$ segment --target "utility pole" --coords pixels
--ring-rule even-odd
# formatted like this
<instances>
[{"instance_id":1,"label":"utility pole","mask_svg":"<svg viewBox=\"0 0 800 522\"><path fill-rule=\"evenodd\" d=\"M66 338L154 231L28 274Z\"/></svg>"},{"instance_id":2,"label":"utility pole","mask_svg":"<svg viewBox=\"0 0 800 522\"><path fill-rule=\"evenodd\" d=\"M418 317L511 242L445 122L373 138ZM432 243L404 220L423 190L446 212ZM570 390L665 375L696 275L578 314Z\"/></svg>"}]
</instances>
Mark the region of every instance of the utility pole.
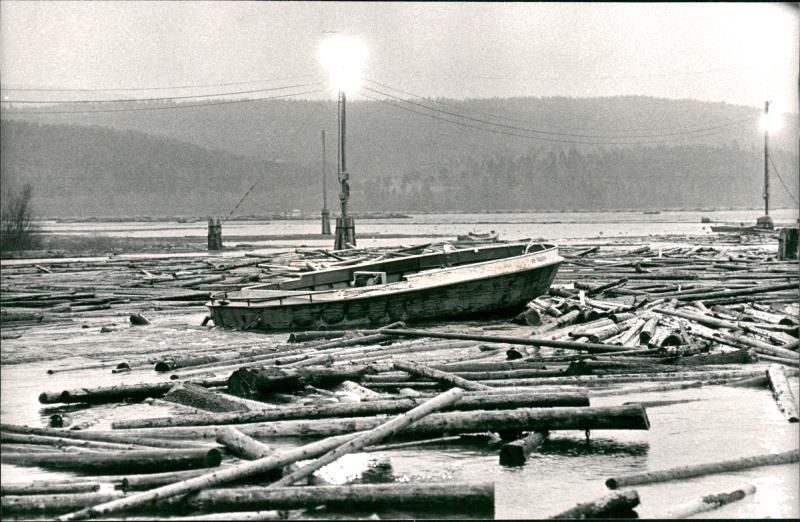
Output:
<instances>
[{"instance_id":1,"label":"utility pole","mask_svg":"<svg viewBox=\"0 0 800 522\"><path fill-rule=\"evenodd\" d=\"M339 154L338 175L341 186L341 191L339 196L341 207L341 214L336 221L336 231L334 247L335 250L342 250L356 245L354 219L347 215L347 207L350 193L349 176L346 166L346 157L345 150L346 138L346 96L344 91L340 89L339 94Z\"/></svg>"},{"instance_id":2,"label":"utility pole","mask_svg":"<svg viewBox=\"0 0 800 522\"><path fill-rule=\"evenodd\" d=\"M321 225L322 229L321 231L322 235L331 235L330 222L330 214L327 208L327 174L326 151L325 130L322 130L321 134L322 138L322 177L323 199L323 207L321 213Z\"/></svg>"},{"instance_id":3,"label":"utility pole","mask_svg":"<svg viewBox=\"0 0 800 522\"><path fill-rule=\"evenodd\" d=\"M768 147L769 125L769 101L765 101L764 118L764 189L763 196L765 207L765 215L757 219L756 228L773 229L774 225L772 219L769 215L769 154Z\"/></svg>"}]
</instances>

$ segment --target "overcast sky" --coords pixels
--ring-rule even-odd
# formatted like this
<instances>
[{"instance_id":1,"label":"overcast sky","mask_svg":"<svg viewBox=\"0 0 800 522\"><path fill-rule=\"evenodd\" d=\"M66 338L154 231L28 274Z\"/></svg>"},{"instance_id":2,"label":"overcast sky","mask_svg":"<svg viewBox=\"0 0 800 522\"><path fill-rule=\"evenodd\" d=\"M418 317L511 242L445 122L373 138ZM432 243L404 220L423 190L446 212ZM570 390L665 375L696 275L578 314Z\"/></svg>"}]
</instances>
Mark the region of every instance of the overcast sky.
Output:
<instances>
[{"instance_id":1,"label":"overcast sky","mask_svg":"<svg viewBox=\"0 0 800 522\"><path fill-rule=\"evenodd\" d=\"M216 2L27 2L0 1L0 71L3 87L114 88L146 88L258 81L264 86L306 82L326 77L317 59L317 49L325 31L336 31L361 37L369 50L366 77L418 95L449 97L569 96L580 97L632 94L717 101L760 107L769 98L778 110L798 112L798 10L782 4L746 4L460 3ZM199 90L169 89L157 91L158 96L185 95ZM22 98L19 92L4 90L4 99ZM51 100L59 93L46 93Z\"/></svg>"}]
</instances>

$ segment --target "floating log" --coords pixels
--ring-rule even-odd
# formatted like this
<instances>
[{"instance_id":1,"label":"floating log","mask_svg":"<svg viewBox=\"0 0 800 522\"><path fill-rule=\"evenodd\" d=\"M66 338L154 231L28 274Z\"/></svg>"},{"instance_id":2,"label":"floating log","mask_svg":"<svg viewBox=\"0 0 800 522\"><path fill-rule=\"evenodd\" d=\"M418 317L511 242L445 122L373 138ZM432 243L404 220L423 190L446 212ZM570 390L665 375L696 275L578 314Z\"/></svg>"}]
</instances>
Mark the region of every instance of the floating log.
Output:
<instances>
[{"instance_id":1,"label":"floating log","mask_svg":"<svg viewBox=\"0 0 800 522\"><path fill-rule=\"evenodd\" d=\"M779 291L784 290L791 290L800 288L800 283L794 282L789 283L783 283L771 285L763 285L744 289L730 290L700 294L696 294L681 296L677 296L678 300L687 301L691 301L699 299L706 300L710 299L734 297Z\"/></svg>"},{"instance_id":2,"label":"floating log","mask_svg":"<svg viewBox=\"0 0 800 522\"><path fill-rule=\"evenodd\" d=\"M221 358L212 356L205 356L203 357L198 357L182 359L166 359L156 362L154 369L157 372L164 372L182 368L191 367L220 362Z\"/></svg>"},{"instance_id":3,"label":"floating log","mask_svg":"<svg viewBox=\"0 0 800 522\"><path fill-rule=\"evenodd\" d=\"M545 431L531 433L526 436L511 442L501 447L499 454L499 461L501 465L512 466L516 466L523 465L532 451L541 445L546 439L549 434Z\"/></svg>"},{"instance_id":4,"label":"floating log","mask_svg":"<svg viewBox=\"0 0 800 522\"><path fill-rule=\"evenodd\" d=\"M142 449L144 447L136 445L73 439L69 438L8 432L0 432L0 439L4 443L15 443L40 445L57 447L70 446L93 449L110 450L128 450L137 448Z\"/></svg>"},{"instance_id":5,"label":"floating log","mask_svg":"<svg viewBox=\"0 0 800 522\"><path fill-rule=\"evenodd\" d=\"M457 373L462 372L506 371L519 370L540 370L547 371L546 367L543 363L532 361L513 361L491 362L478 362L467 361L463 362L450 363L435 365L431 365L432 368L444 371Z\"/></svg>"},{"instance_id":6,"label":"floating log","mask_svg":"<svg viewBox=\"0 0 800 522\"><path fill-rule=\"evenodd\" d=\"M133 474L103 477L103 481L115 483L123 491L143 490L150 489L177 482L206 474L208 474L208 469L202 468L201 469L156 473ZM100 476L95 478L99 480Z\"/></svg>"},{"instance_id":7,"label":"floating log","mask_svg":"<svg viewBox=\"0 0 800 522\"><path fill-rule=\"evenodd\" d=\"M368 366L358 366L353 368L345 369L338 368L332 369L305 368L293 369L269 368L241 368L235 371L227 380L228 390L232 393L240 396L254 398L276 392L283 392L301 389L307 385L322 387L337 385L346 380L359 380L361 376L375 371Z\"/></svg>"},{"instance_id":8,"label":"floating log","mask_svg":"<svg viewBox=\"0 0 800 522\"><path fill-rule=\"evenodd\" d=\"M495 411L481 410L462 412L434 413L406 428L402 434L411 438L439 436L445 433L469 433L473 432L518 430L522 431L608 429L649 429L649 421L644 409L636 404L631 406L528 408ZM250 436L259 439L273 437L297 436L320 437L373 429L385 422L385 416L331 419L280 421L251 425L236 425L237 429ZM145 436L159 436L163 438L198 439L213 437L215 428L211 426L198 427L146 428L131 430L114 430L130 435Z\"/></svg>"},{"instance_id":9,"label":"floating log","mask_svg":"<svg viewBox=\"0 0 800 522\"><path fill-rule=\"evenodd\" d=\"M666 364L686 366L717 365L724 364L744 364L755 363L758 359L753 348L747 348L725 353L692 355L688 357L669 357L657 360L658 364Z\"/></svg>"},{"instance_id":10,"label":"floating log","mask_svg":"<svg viewBox=\"0 0 800 522\"><path fill-rule=\"evenodd\" d=\"M286 515L286 511L268 510L262 510L260 511L243 511L206 514L204 515L184 515L177 517L154 517L136 516L136 522L173 522L196 521L252 521L275 520L285 520Z\"/></svg>"},{"instance_id":11,"label":"floating log","mask_svg":"<svg viewBox=\"0 0 800 522\"><path fill-rule=\"evenodd\" d=\"M779 465L793 463L800 461L800 452L796 449L788 452L767 454L756 456L704 464L684 466L655 471L626 474L607 479L605 483L610 490L628 486L683 479L712 474L725 473L763 466Z\"/></svg>"},{"instance_id":12,"label":"floating log","mask_svg":"<svg viewBox=\"0 0 800 522\"><path fill-rule=\"evenodd\" d=\"M102 503L60 516L58 520L64 521L91 518L97 518L112 512L144 506L156 500L162 500L179 495L183 495L229 482L265 473L274 469L279 469L296 461L315 457L332 449L359 435L349 434L341 437L333 437L284 452L252 461L245 462L223 469L156 488L140 493Z\"/></svg>"},{"instance_id":13,"label":"floating log","mask_svg":"<svg viewBox=\"0 0 800 522\"><path fill-rule=\"evenodd\" d=\"M123 497L125 493L119 492L105 492L103 493L43 494L39 495L10 495L0 497L0 504L4 516L28 516L35 515L56 514L98 503L106 502Z\"/></svg>"},{"instance_id":14,"label":"floating log","mask_svg":"<svg viewBox=\"0 0 800 522\"><path fill-rule=\"evenodd\" d=\"M737 387L759 388L763 388L768 387L769 383L769 378L765 375L761 375L759 376L742 379L735 380L725 383L726 386Z\"/></svg>"},{"instance_id":15,"label":"floating log","mask_svg":"<svg viewBox=\"0 0 800 522\"><path fill-rule=\"evenodd\" d=\"M460 340L468 340L482 342L490 342L559 348L579 350L589 352L611 352L627 350L627 348L618 346L593 343L583 343L526 337L491 336L481 335L462 334L405 329L387 329L382 331L388 334L401 336L418 337L427 337Z\"/></svg>"},{"instance_id":16,"label":"floating log","mask_svg":"<svg viewBox=\"0 0 800 522\"><path fill-rule=\"evenodd\" d=\"M767 373L774 398L779 408L790 423L797 423L800 419L798 416L797 404L787 380L783 369L780 365L774 364L768 368Z\"/></svg>"},{"instance_id":17,"label":"floating log","mask_svg":"<svg viewBox=\"0 0 800 522\"><path fill-rule=\"evenodd\" d=\"M684 519L698 513L714 510L722 506L742 499L751 494L755 494L756 488L754 485L748 484L738 489L728 492L708 495L689 503L681 505L671 509L663 516L658 516L653 518Z\"/></svg>"},{"instance_id":18,"label":"floating log","mask_svg":"<svg viewBox=\"0 0 800 522\"><path fill-rule=\"evenodd\" d=\"M131 314L129 317L130 323L133 325L149 325L150 323L151 322L139 313L134 313L136 314Z\"/></svg>"},{"instance_id":19,"label":"floating log","mask_svg":"<svg viewBox=\"0 0 800 522\"><path fill-rule=\"evenodd\" d=\"M196 447L207 447L207 445L194 443L179 442L157 438L137 437L130 437L123 434L110 432L61 430L5 424L0 424L0 430L4 432L39 435L53 437L62 437L66 438L102 442L119 443L119 444L143 446L155 448L168 448L185 449L189 446Z\"/></svg>"},{"instance_id":20,"label":"floating log","mask_svg":"<svg viewBox=\"0 0 800 522\"><path fill-rule=\"evenodd\" d=\"M593 501L579 504L568 510L550 517L552 519L581 519L604 518L638 518L633 510L640 502L638 494L635 490L628 490L607 495Z\"/></svg>"},{"instance_id":21,"label":"floating log","mask_svg":"<svg viewBox=\"0 0 800 522\"><path fill-rule=\"evenodd\" d=\"M226 449L234 455L249 460L254 460L275 454L274 450L267 445L257 441L230 426L224 426L216 429L216 441L226 447Z\"/></svg>"},{"instance_id":22,"label":"floating log","mask_svg":"<svg viewBox=\"0 0 800 522\"><path fill-rule=\"evenodd\" d=\"M162 383L146 383L105 387L72 389L59 392L45 392L39 395L39 402L45 404L86 402L91 403L120 402L126 400L140 400L150 397L162 397L174 386L176 382L166 382ZM223 386L228 382L225 378L191 382L206 387Z\"/></svg>"},{"instance_id":23,"label":"floating log","mask_svg":"<svg viewBox=\"0 0 800 522\"><path fill-rule=\"evenodd\" d=\"M479 509L483 513L494 508L494 482L457 482L439 483L421 482L419 483L363 484L339 486L267 487L228 488L202 491L187 498L186 503L192 507L209 511L214 510L256 509L268 507L274 509L310 508L319 505L342 507L388 507L399 509L410 507L422 508L427 507L453 508L459 506L466 510Z\"/></svg>"},{"instance_id":24,"label":"floating log","mask_svg":"<svg viewBox=\"0 0 800 522\"><path fill-rule=\"evenodd\" d=\"M367 446L372 445L405 429L410 425L427 416L431 413L451 405L459 400L463 395L463 390L459 388L452 389L434 398L428 400L419 406L384 423L330 451L316 460L285 476L273 484L275 487L282 486L289 486L311 474L315 471L346 454L355 452Z\"/></svg>"},{"instance_id":25,"label":"floating log","mask_svg":"<svg viewBox=\"0 0 800 522\"><path fill-rule=\"evenodd\" d=\"M239 424L296 419L337 418L344 417L402 413L422 404L427 399L421 398L405 398L401 399L387 399L355 403L328 404L311 406L294 406L251 411L242 413L185 415L146 419L128 419L115 421L111 424L114 429ZM480 393L466 394L448 409L463 411L489 409L511 409L524 407L589 406L589 401L586 392L552 393L531 392L510 392L492 389L494 391L504 393Z\"/></svg>"},{"instance_id":26,"label":"floating log","mask_svg":"<svg viewBox=\"0 0 800 522\"><path fill-rule=\"evenodd\" d=\"M211 412L221 412L248 411L250 408L244 404L233 400L228 399L218 393L213 392L201 386L190 383L178 383L172 387L164 397L165 401L173 402L187 406Z\"/></svg>"},{"instance_id":27,"label":"floating log","mask_svg":"<svg viewBox=\"0 0 800 522\"><path fill-rule=\"evenodd\" d=\"M427 367L416 363L397 361L393 363L395 368L415 375L432 378L438 381L453 385L466 390L477 391L491 389L491 387L468 380L449 373Z\"/></svg>"},{"instance_id":28,"label":"floating log","mask_svg":"<svg viewBox=\"0 0 800 522\"><path fill-rule=\"evenodd\" d=\"M331 330L329 331L318 331L296 332L290 334L287 342L292 343L300 343L314 340L325 339L335 339L344 337L352 331L344 330Z\"/></svg>"},{"instance_id":29,"label":"floating log","mask_svg":"<svg viewBox=\"0 0 800 522\"><path fill-rule=\"evenodd\" d=\"M794 368L800 367L800 361L796 360L788 359L762 354L757 355L758 360L760 360L778 363L787 366L796 367Z\"/></svg>"},{"instance_id":30,"label":"floating log","mask_svg":"<svg viewBox=\"0 0 800 522\"><path fill-rule=\"evenodd\" d=\"M27 483L5 483L0 486L0 495L43 495L94 492L100 490L100 484L96 482L80 482L72 481L68 483L56 483L44 481L35 481Z\"/></svg>"},{"instance_id":31,"label":"floating log","mask_svg":"<svg viewBox=\"0 0 800 522\"><path fill-rule=\"evenodd\" d=\"M32 454L4 453L0 456L0 461L10 464L95 473L125 473L169 471L219 466L222 454L216 449L196 449L174 450L137 450L118 453L36 453Z\"/></svg>"}]
</instances>

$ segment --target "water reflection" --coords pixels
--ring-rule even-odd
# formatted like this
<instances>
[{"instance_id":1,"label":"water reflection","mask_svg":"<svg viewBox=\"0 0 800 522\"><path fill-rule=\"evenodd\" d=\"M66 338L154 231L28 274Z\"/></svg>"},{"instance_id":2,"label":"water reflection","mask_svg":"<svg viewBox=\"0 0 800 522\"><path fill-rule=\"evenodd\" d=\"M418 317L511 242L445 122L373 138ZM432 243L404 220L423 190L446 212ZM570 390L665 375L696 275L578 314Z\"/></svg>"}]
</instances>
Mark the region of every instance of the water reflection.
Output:
<instances>
[{"instance_id":1,"label":"water reflection","mask_svg":"<svg viewBox=\"0 0 800 522\"><path fill-rule=\"evenodd\" d=\"M548 439L537 449L535 453L546 455L576 456L599 455L624 455L638 457L646 457L649 450L649 443L645 441L620 441L608 439L572 439L566 438Z\"/></svg>"}]
</instances>

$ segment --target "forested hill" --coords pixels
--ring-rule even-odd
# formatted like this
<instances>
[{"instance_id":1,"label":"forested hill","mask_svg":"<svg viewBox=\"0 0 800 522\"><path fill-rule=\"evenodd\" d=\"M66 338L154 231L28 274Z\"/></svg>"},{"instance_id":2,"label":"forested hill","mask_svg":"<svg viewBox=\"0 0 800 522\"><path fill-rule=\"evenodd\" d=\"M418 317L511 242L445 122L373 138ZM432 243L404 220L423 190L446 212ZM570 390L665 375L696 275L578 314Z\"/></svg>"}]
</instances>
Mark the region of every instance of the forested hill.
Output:
<instances>
[{"instance_id":1,"label":"forested hill","mask_svg":"<svg viewBox=\"0 0 800 522\"><path fill-rule=\"evenodd\" d=\"M639 97L595 99L535 98L440 101L439 112L404 104L405 110L375 101L348 102L348 165L353 181L352 207L356 210L458 210L743 207L760 207L763 178L763 133L758 129L758 109L685 100L678 101ZM332 172L336 158L335 103L275 100L169 110L34 115L13 109L2 116L2 174L4 183L29 180L34 184L37 209L44 215L227 214L256 180L255 188L237 211L239 215L272 213L295 208L311 211L321 208L320 168L321 160L320 129L328 129L328 164ZM793 206L798 190L797 119L785 121L783 131L770 137L771 149L777 172L771 179L772 206ZM335 175L329 176L329 207L337 208ZM455 124L415 113L411 110L462 123ZM470 116L458 119L445 112ZM549 132L532 134L531 127Z\"/></svg>"},{"instance_id":2,"label":"forested hill","mask_svg":"<svg viewBox=\"0 0 800 522\"><path fill-rule=\"evenodd\" d=\"M759 128L759 108L685 100L671 100L639 96L595 98L508 98L457 100L412 100L409 104L393 99L383 101L359 100L347 102L347 165L355 178L368 179L378 176L398 177L409 171L447 165L449 161L503 154L513 157L541 151L576 149L582 151L632 144L642 146L714 145L763 148L763 135ZM311 166L318 170L321 160L321 129L327 129L330 159L335 163L336 101L266 100L237 103L211 104L158 102L80 106L87 113L63 114L75 110L75 106L57 106L40 109L58 113L31 115L30 109L15 106L3 117L45 123L96 125L121 130L133 130L244 156ZM772 137L772 147L797 153L797 117L787 120L783 131Z\"/></svg>"},{"instance_id":3,"label":"forested hill","mask_svg":"<svg viewBox=\"0 0 800 522\"><path fill-rule=\"evenodd\" d=\"M268 214L283 208L297 208L296 202L306 201L311 192L310 184L319 184L318 175L296 165L282 164L210 150L193 145L131 131L114 131L106 128L69 125L43 125L2 120L0 172L4 189L30 182L34 189L34 205L37 213L44 216L227 215L256 181L254 189L236 213Z\"/></svg>"}]
</instances>

